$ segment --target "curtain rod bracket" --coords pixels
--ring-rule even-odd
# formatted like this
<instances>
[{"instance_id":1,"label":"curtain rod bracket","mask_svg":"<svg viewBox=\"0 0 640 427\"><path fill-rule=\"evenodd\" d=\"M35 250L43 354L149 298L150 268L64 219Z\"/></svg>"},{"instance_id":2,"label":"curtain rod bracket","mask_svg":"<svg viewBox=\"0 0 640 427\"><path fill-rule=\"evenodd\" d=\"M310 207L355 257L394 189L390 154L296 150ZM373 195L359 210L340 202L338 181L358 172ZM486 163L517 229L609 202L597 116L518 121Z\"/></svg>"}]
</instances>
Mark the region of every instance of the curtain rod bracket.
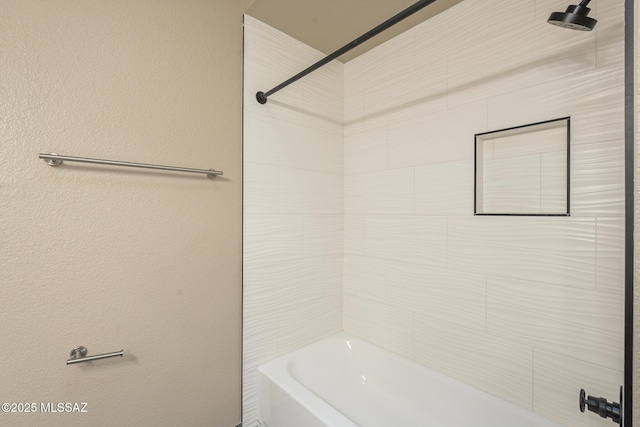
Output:
<instances>
[{"instance_id":1,"label":"curtain rod bracket","mask_svg":"<svg viewBox=\"0 0 640 427\"><path fill-rule=\"evenodd\" d=\"M264 93L265 92L260 91L256 93L256 98L259 104L266 104L267 102L267 98Z\"/></svg>"}]
</instances>

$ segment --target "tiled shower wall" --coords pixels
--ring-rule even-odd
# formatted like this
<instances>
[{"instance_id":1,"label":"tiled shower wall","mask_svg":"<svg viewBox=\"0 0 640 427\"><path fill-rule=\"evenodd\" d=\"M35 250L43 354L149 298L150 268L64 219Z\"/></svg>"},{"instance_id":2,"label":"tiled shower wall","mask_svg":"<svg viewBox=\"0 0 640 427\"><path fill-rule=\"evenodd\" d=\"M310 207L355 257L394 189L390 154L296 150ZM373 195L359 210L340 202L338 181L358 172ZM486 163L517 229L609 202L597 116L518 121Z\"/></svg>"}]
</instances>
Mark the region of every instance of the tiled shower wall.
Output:
<instances>
[{"instance_id":1,"label":"tiled shower wall","mask_svg":"<svg viewBox=\"0 0 640 427\"><path fill-rule=\"evenodd\" d=\"M320 53L249 16L245 16L244 141L244 284L243 426L254 427L256 422L256 366L299 347L340 331L342 327L343 200L343 64L332 63L279 93L262 106L255 101L255 92L268 90L324 56Z\"/></svg>"},{"instance_id":2,"label":"tiled shower wall","mask_svg":"<svg viewBox=\"0 0 640 427\"><path fill-rule=\"evenodd\" d=\"M623 1L601 0L591 3L598 25L592 33L563 30L546 24L549 12L566 9L567 1L536 0L465 1L345 65L345 202L344 329L416 361L569 426L606 426L611 422L579 413L577 404L579 388L616 400L623 380L623 196L624 126ZM482 217L473 215L474 134L567 116L571 116L571 217ZM513 168L539 168L540 157L513 157Z\"/></svg>"},{"instance_id":3,"label":"tiled shower wall","mask_svg":"<svg viewBox=\"0 0 640 427\"><path fill-rule=\"evenodd\" d=\"M616 401L623 370L623 142L624 138L623 1L599 0L590 4L599 23L592 33L563 30L545 24L549 12L566 8L565 0L489 0L464 2L343 66L334 62L273 96L264 107L254 100L255 91L269 89L323 56L248 16L245 23L244 228L244 425L254 427L256 419L255 366L342 329L569 426L606 426L611 422L577 412L577 393L580 388ZM478 217L473 215L473 134L571 115L571 217Z\"/></svg>"}]
</instances>

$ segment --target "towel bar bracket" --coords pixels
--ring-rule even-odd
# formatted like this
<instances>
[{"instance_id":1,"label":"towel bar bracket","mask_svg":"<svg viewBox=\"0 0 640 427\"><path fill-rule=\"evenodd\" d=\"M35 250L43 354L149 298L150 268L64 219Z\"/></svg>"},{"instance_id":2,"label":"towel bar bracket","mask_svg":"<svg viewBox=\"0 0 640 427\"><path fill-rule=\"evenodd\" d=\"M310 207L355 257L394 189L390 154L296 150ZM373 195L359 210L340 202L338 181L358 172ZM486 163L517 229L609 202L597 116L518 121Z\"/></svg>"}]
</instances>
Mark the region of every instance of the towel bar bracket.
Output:
<instances>
[{"instance_id":1,"label":"towel bar bracket","mask_svg":"<svg viewBox=\"0 0 640 427\"><path fill-rule=\"evenodd\" d=\"M72 349L70 353L70 357L71 359L75 359L82 358L86 356L88 352L87 348L83 346L78 346L73 349Z\"/></svg>"},{"instance_id":2,"label":"towel bar bracket","mask_svg":"<svg viewBox=\"0 0 640 427\"><path fill-rule=\"evenodd\" d=\"M53 166L53 167L62 165L63 164L63 160L54 158L47 158L49 159L45 159L45 161L49 166ZM56 153L48 153L52 156L58 156L58 154Z\"/></svg>"}]
</instances>

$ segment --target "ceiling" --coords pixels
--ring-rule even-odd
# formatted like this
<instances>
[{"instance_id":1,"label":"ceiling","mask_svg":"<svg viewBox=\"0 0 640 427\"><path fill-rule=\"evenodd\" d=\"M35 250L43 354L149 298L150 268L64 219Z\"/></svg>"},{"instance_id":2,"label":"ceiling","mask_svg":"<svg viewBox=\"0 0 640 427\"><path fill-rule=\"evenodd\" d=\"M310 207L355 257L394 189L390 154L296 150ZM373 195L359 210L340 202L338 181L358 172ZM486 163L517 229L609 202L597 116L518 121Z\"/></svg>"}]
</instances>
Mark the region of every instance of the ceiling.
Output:
<instances>
[{"instance_id":1,"label":"ceiling","mask_svg":"<svg viewBox=\"0 0 640 427\"><path fill-rule=\"evenodd\" d=\"M413 4L417 0L243 0L245 12L249 15L328 55ZM338 58L340 62L347 62L363 53L462 1L463 0L438 0L385 31Z\"/></svg>"}]
</instances>

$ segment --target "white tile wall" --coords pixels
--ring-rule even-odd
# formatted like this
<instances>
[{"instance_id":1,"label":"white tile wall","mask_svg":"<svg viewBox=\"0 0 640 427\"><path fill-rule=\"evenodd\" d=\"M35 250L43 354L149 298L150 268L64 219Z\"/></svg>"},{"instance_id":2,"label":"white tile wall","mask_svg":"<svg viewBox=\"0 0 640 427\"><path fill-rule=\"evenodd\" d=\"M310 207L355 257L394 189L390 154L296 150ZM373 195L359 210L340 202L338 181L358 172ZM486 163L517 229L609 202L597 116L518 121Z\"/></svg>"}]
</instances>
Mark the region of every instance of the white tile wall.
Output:
<instances>
[{"instance_id":1,"label":"white tile wall","mask_svg":"<svg viewBox=\"0 0 640 427\"><path fill-rule=\"evenodd\" d=\"M432 265L446 266L446 217L411 216L407 215L400 216L394 215L364 216L363 243L363 255L384 260L404 261Z\"/></svg>"},{"instance_id":2,"label":"white tile wall","mask_svg":"<svg viewBox=\"0 0 640 427\"><path fill-rule=\"evenodd\" d=\"M418 362L444 373L449 376L460 380L528 409L532 409L533 351L530 346L496 337L492 335L435 320L430 316L415 315L414 334L414 359Z\"/></svg>"},{"instance_id":3,"label":"white tile wall","mask_svg":"<svg viewBox=\"0 0 640 427\"><path fill-rule=\"evenodd\" d=\"M413 314L408 311L404 311L374 300L369 300L360 296L355 297L348 293L344 297L343 329L347 331L362 337L384 348L388 349L408 358L413 356Z\"/></svg>"},{"instance_id":4,"label":"white tile wall","mask_svg":"<svg viewBox=\"0 0 640 427\"><path fill-rule=\"evenodd\" d=\"M509 0L491 0L491 2L470 2L453 10L437 16L430 20L428 24L418 26L414 28L416 35L416 54L418 58L417 63L427 68L434 58L446 57L465 48L470 48L497 34L518 32L524 20L513 18L522 16L526 18L533 17L536 9L536 1L530 0L523 0L516 2ZM482 20L482 25L477 25L478 19Z\"/></svg>"},{"instance_id":5,"label":"white tile wall","mask_svg":"<svg viewBox=\"0 0 640 427\"><path fill-rule=\"evenodd\" d=\"M526 86L507 93L491 96L488 100L488 127L492 130L516 126L524 124L519 109L514 109L513 104L520 104L522 108L526 108L528 123L543 121L572 115L572 129L573 143L580 143L587 139L602 139L602 133L592 128L576 135L576 120L601 125L607 125L606 130L619 131L615 120L619 120L617 108L624 108L619 98L614 92L622 93L620 88L623 83L623 73L619 66L610 66L602 68L588 68L580 71L576 74L531 86ZM599 85L593 85L593 81L598 81Z\"/></svg>"},{"instance_id":6,"label":"white tile wall","mask_svg":"<svg viewBox=\"0 0 640 427\"><path fill-rule=\"evenodd\" d=\"M449 105L464 103L473 100L482 99L530 86L583 71L596 65L595 32L580 33L576 31L565 31L548 25L545 19L536 19L532 14L528 20L521 10L517 15L521 24L518 28L511 31L495 32L473 44L461 48L449 56L448 85ZM485 14L494 8L487 8Z\"/></svg>"},{"instance_id":7,"label":"white tile wall","mask_svg":"<svg viewBox=\"0 0 640 427\"><path fill-rule=\"evenodd\" d=\"M596 282L596 289L604 292L623 293L624 275L624 235L625 229L624 222L624 218L606 218L597 218L597 238L596 245L597 249L596 254L597 261Z\"/></svg>"},{"instance_id":8,"label":"white tile wall","mask_svg":"<svg viewBox=\"0 0 640 427\"><path fill-rule=\"evenodd\" d=\"M246 121L249 110L263 113L265 109L256 103L255 93L259 91L265 91L281 82L282 69L279 58L280 44L278 34L269 26L246 15L244 19L244 77L243 81L244 89L243 107Z\"/></svg>"},{"instance_id":9,"label":"white tile wall","mask_svg":"<svg viewBox=\"0 0 640 427\"><path fill-rule=\"evenodd\" d=\"M389 168L398 168L450 162L467 159L473 159L473 144L469 144L469 137L486 130L487 110L486 102L482 101L452 108L448 108L438 112L388 124L388 162ZM346 169L346 173L351 173L350 169Z\"/></svg>"},{"instance_id":10,"label":"white tile wall","mask_svg":"<svg viewBox=\"0 0 640 427\"><path fill-rule=\"evenodd\" d=\"M488 276L487 288L487 331L493 335L528 344L541 349L558 353L605 367L623 367L623 338L620 331L623 320L623 299L620 295L604 293L590 290L581 290L541 283Z\"/></svg>"},{"instance_id":11,"label":"white tile wall","mask_svg":"<svg viewBox=\"0 0 640 427\"><path fill-rule=\"evenodd\" d=\"M334 162L336 158L341 158L344 149L341 135L335 136L334 126L323 126L310 130L308 122L303 114L291 114L286 118L274 118L266 112L252 112L245 120L246 130L244 136L245 162L301 169L342 175L343 169L343 164Z\"/></svg>"},{"instance_id":12,"label":"white tile wall","mask_svg":"<svg viewBox=\"0 0 640 427\"><path fill-rule=\"evenodd\" d=\"M375 259L346 254L345 258L344 273L344 293L345 297L352 296L383 303L387 301L387 269L386 262Z\"/></svg>"},{"instance_id":13,"label":"white tile wall","mask_svg":"<svg viewBox=\"0 0 640 427\"><path fill-rule=\"evenodd\" d=\"M579 390L584 388L590 396L609 396L619 402L619 388L623 380L622 371L590 364L577 359L562 356L536 349L534 353L534 411L542 415L556 420L566 426L606 427L611 425L611 420L593 416L586 415L577 410L577 405Z\"/></svg>"},{"instance_id":14,"label":"white tile wall","mask_svg":"<svg viewBox=\"0 0 640 427\"><path fill-rule=\"evenodd\" d=\"M364 234L364 217L361 215L353 215L345 214L344 219L344 247L345 255L351 254L356 255L362 255L364 250L363 238Z\"/></svg>"},{"instance_id":15,"label":"white tile wall","mask_svg":"<svg viewBox=\"0 0 640 427\"><path fill-rule=\"evenodd\" d=\"M334 292L334 295L314 299L293 304L278 313L278 354L284 354L331 335L342 329L342 299L340 293Z\"/></svg>"},{"instance_id":16,"label":"white tile wall","mask_svg":"<svg viewBox=\"0 0 640 427\"><path fill-rule=\"evenodd\" d=\"M254 102L254 91L268 89L318 59L318 53L247 16L245 39L245 325L244 422L250 427L256 419L254 366L342 328L382 346L568 426L605 426L598 418L585 416L577 410L577 391L584 386L590 393L616 398L622 370L623 168L624 116L622 2L614 0L595 1L592 14L601 21L592 33L571 32L546 25L548 13L566 8L566 0L491 0L483 2L464 2L344 65L334 64L274 95L264 107ZM473 217L473 134L567 116L571 116L571 218ZM558 184L552 179L538 181L539 209L559 206ZM537 165L559 173L560 165L536 147ZM497 153L505 168L514 170L514 163Z\"/></svg>"},{"instance_id":17,"label":"white tile wall","mask_svg":"<svg viewBox=\"0 0 640 427\"><path fill-rule=\"evenodd\" d=\"M273 96L265 106L255 102L255 91L268 90L324 55L246 15L245 23L244 186L244 284L243 425L254 427L258 419L255 367L282 354L342 330L344 228L343 189L344 148L343 143L343 64L333 63Z\"/></svg>"},{"instance_id":18,"label":"white tile wall","mask_svg":"<svg viewBox=\"0 0 640 427\"><path fill-rule=\"evenodd\" d=\"M566 149L561 152L542 153L540 156L541 170L540 174L541 178L541 194L540 211L543 213L565 213L567 208L567 160Z\"/></svg>"},{"instance_id":19,"label":"white tile wall","mask_svg":"<svg viewBox=\"0 0 640 427\"><path fill-rule=\"evenodd\" d=\"M344 209L346 214L410 214L414 212L414 168L404 168L356 174L345 174L344 188L345 194Z\"/></svg>"},{"instance_id":20,"label":"white tile wall","mask_svg":"<svg viewBox=\"0 0 640 427\"><path fill-rule=\"evenodd\" d=\"M473 213L473 194L474 168L473 159L424 165L415 168L415 213L427 215L469 215Z\"/></svg>"},{"instance_id":21,"label":"white tile wall","mask_svg":"<svg viewBox=\"0 0 640 427\"><path fill-rule=\"evenodd\" d=\"M344 167L352 173L360 173L383 170L387 168L387 129L385 125L377 128L359 130L349 133L348 138L345 134L344 149Z\"/></svg>"},{"instance_id":22,"label":"white tile wall","mask_svg":"<svg viewBox=\"0 0 640 427\"><path fill-rule=\"evenodd\" d=\"M468 271L531 280L565 286L591 289L595 287L596 257L596 231L595 218L531 217L448 217L448 267Z\"/></svg>"},{"instance_id":23,"label":"white tile wall","mask_svg":"<svg viewBox=\"0 0 640 427\"><path fill-rule=\"evenodd\" d=\"M245 162L243 169L244 182L243 197L244 212L250 214L266 214L278 212L278 168L270 166Z\"/></svg>"},{"instance_id":24,"label":"white tile wall","mask_svg":"<svg viewBox=\"0 0 640 427\"><path fill-rule=\"evenodd\" d=\"M595 366L596 378L584 377L589 386L608 375L602 384L621 384L622 361L623 175L623 133L622 2L611 0L598 1L592 13L601 20L593 33L573 32L549 26L545 21L551 11L566 9L567 3L557 0L464 2L345 65L345 225L344 328L405 355L412 349L415 360L569 426L601 425L578 412L575 402L584 366ZM473 217L473 134L558 118L571 116L571 217ZM547 137L534 146L534 158L528 160L522 151L519 164L502 149L494 159L512 180L496 180L499 200L531 164L531 188L535 188L536 210L564 208L564 159L543 150ZM364 95L380 84L378 68L388 75L383 105L374 107ZM410 79L412 67L432 71L433 91L427 96L419 94L428 79ZM574 361L574 367L551 379L555 361ZM446 65L446 88L441 88L440 65ZM397 332L403 323L414 332L408 337ZM405 79L390 78L393 69L407 74ZM618 394L610 387L601 393L615 398ZM415 58L394 53L415 51ZM540 171L559 176L542 179ZM547 404L556 396L561 403Z\"/></svg>"},{"instance_id":25,"label":"white tile wall","mask_svg":"<svg viewBox=\"0 0 640 427\"><path fill-rule=\"evenodd\" d=\"M243 249L245 262L275 262L299 259L304 255L304 217L300 215L249 214L245 214L244 221L244 234L252 237L245 240Z\"/></svg>"},{"instance_id":26,"label":"white tile wall","mask_svg":"<svg viewBox=\"0 0 640 427\"><path fill-rule=\"evenodd\" d=\"M344 215L305 215L304 220L304 256L309 258L332 255L342 257L344 250Z\"/></svg>"},{"instance_id":27,"label":"white tile wall","mask_svg":"<svg viewBox=\"0 0 640 427\"><path fill-rule=\"evenodd\" d=\"M582 71L575 75L489 98L489 128L498 129L523 124L523 120L518 118L520 109L514 109L513 105L521 104L533 122L571 115L571 212L573 216L615 216L620 217L624 215L623 178L624 153L622 142L624 138L624 100L622 67L614 65Z\"/></svg>"},{"instance_id":28,"label":"white tile wall","mask_svg":"<svg viewBox=\"0 0 640 427\"><path fill-rule=\"evenodd\" d=\"M423 264L414 264L403 262L387 262L387 300L389 305L419 313L434 322L446 322L458 325L481 332L486 330L486 300L487 292L485 275L472 274L428 266Z\"/></svg>"},{"instance_id":29,"label":"white tile wall","mask_svg":"<svg viewBox=\"0 0 640 427\"><path fill-rule=\"evenodd\" d=\"M343 214L343 175L290 168L280 168L279 173L279 186L278 191L279 213L286 214Z\"/></svg>"},{"instance_id":30,"label":"white tile wall","mask_svg":"<svg viewBox=\"0 0 640 427\"><path fill-rule=\"evenodd\" d=\"M478 171L478 201L477 212L482 213L541 213L541 155L532 154L513 157L485 159L482 162L482 172Z\"/></svg>"},{"instance_id":31,"label":"white tile wall","mask_svg":"<svg viewBox=\"0 0 640 427\"><path fill-rule=\"evenodd\" d=\"M624 44L619 42L624 38L624 26L619 24L619 17L624 14L624 2L607 1L600 4L593 4L594 14L599 20L599 25L601 24L596 35L597 63L598 67L605 67L609 65L613 65L621 68L624 61Z\"/></svg>"}]
</instances>

